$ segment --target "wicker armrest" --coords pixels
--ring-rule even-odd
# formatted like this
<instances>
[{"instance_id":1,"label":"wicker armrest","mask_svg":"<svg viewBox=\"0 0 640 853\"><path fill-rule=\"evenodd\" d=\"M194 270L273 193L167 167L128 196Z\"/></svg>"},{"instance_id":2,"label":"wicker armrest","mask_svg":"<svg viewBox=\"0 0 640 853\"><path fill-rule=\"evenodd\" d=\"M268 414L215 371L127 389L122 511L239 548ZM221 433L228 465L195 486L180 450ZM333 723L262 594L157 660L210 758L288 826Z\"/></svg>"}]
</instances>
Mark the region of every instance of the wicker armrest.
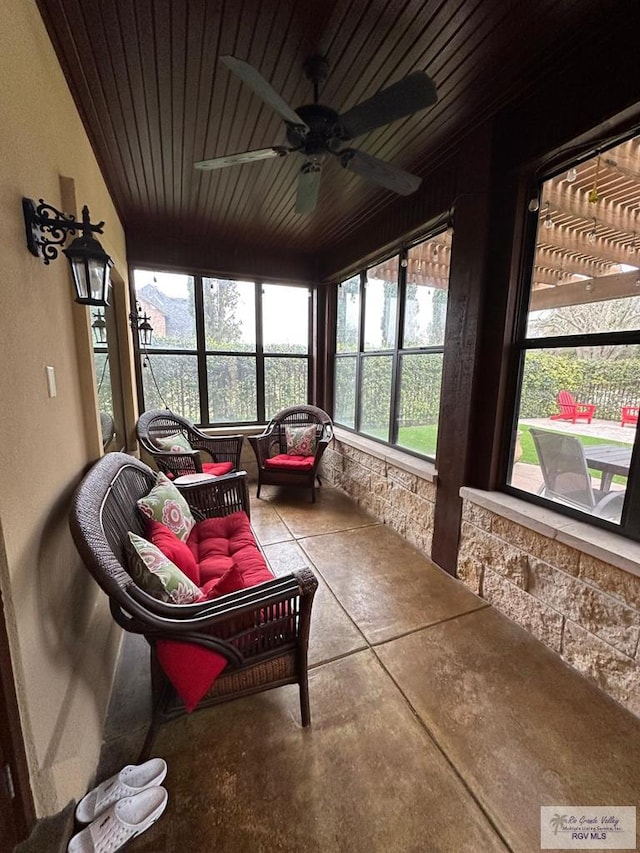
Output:
<instances>
[{"instance_id":1,"label":"wicker armrest","mask_svg":"<svg viewBox=\"0 0 640 853\"><path fill-rule=\"evenodd\" d=\"M244 437L240 434L235 435L213 436L208 435L199 430L195 427L192 427L187 430L188 441L193 447L205 451L215 462L228 461L232 462L236 470L239 466Z\"/></svg>"},{"instance_id":2,"label":"wicker armrest","mask_svg":"<svg viewBox=\"0 0 640 853\"><path fill-rule=\"evenodd\" d=\"M279 434L277 430L270 430L259 435L248 436L248 440L253 448L259 464L263 464L264 460L269 458L276 453L280 453L280 447Z\"/></svg>"},{"instance_id":3,"label":"wicker armrest","mask_svg":"<svg viewBox=\"0 0 640 853\"><path fill-rule=\"evenodd\" d=\"M202 473L202 464L199 450L177 452L154 449L151 454L159 469L165 473L170 473L175 477L192 470L196 473Z\"/></svg>"},{"instance_id":4,"label":"wicker armrest","mask_svg":"<svg viewBox=\"0 0 640 853\"><path fill-rule=\"evenodd\" d=\"M247 473L243 471L238 471L218 477L208 479L197 483L181 484L175 484L186 500L194 514L199 518L219 517L229 515L240 510L250 516L250 506L247 479Z\"/></svg>"},{"instance_id":5,"label":"wicker armrest","mask_svg":"<svg viewBox=\"0 0 640 853\"><path fill-rule=\"evenodd\" d=\"M182 642L192 642L224 655L232 665L240 665L248 658L263 657L276 652L281 653L284 646L294 647L300 639L306 644L309 633L312 603L318 582L312 571L307 567L258 585L222 596L213 601L186 605L169 604L156 600L132 583L127 590L130 603L123 607L111 600L111 611L115 621L128 631L143 634L149 639L176 639Z\"/></svg>"},{"instance_id":6,"label":"wicker armrest","mask_svg":"<svg viewBox=\"0 0 640 853\"><path fill-rule=\"evenodd\" d=\"M151 596L132 581L127 591L132 600L143 607L147 629L150 624L169 633L182 634L185 629L202 629L251 612L261 613L261 608L284 601L294 595L304 595L313 594L319 583L310 568L305 567L283 576L206 601L189 604L175 604L163 602Z\"/></svg>"}]
</instances>

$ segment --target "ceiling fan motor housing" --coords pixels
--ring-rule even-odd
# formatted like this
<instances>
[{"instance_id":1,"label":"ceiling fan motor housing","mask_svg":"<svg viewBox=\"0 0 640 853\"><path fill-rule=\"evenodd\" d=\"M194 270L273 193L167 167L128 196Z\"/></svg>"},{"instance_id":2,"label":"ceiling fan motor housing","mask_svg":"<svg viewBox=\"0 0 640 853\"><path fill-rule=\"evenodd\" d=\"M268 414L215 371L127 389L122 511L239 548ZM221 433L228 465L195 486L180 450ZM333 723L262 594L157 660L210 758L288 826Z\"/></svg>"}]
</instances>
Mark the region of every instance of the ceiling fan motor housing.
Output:
<instances>
[{"instance_id":1,"label":"ceiling fan motor housing","mask_svg":"<svg viewBox=\"0 0 640 853\"><path fill-rule=\"evenodd\" d=\"M291 125L287 125L287 139L292 148L298 149L307 155L315 155L329 152L335 153L342 141L343 135L339 114L332 109L320 104L310 104L299 107L295 111L307 126L309 130Z\"/></svg>"}]
</instances>

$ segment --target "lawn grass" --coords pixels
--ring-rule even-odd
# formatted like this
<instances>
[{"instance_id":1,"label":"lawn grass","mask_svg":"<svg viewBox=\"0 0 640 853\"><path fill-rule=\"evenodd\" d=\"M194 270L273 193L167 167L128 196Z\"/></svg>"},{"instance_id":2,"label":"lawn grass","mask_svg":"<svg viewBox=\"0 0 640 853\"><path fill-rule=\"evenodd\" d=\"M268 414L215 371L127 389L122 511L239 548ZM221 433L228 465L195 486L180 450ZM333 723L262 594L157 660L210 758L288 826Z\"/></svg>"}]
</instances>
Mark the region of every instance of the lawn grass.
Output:
<instances>
[{"instance_id":1,"label":"lawn grass","mask_svg":"<svg viewBox=\"0 0 640 853\"><path fill-rule=\"evenodd\" d=\"M437 424L431 424L422 426L404 427L399 429L398 440L399 445L415 452L421 453L430 456L435 456L437 441Z\"/></svg>"},{"instance_id":2,"label":"lawn grass","mask_svg":"<svg viewBox=\"0 0 640 853\"><path fill-rule=\"evenodd\" d=\"M530 434L530 426L519 422L518 429L521 433L520 442L522 449L522 456L519 461L523 463L538 465L539 462L533 439ZM588 436L580 434L571 433L571 436L579 439L584 446L603 444L608 444L628 447L630 443L606 439L602 437ZM552 427L549 431L553 431Z\"/></svg>"},{"instance_id":3,"label":"lawn grass","mask_svg":"<svg viewBox=\"0 0 640 853\"><path fill-rule=\"evenodd\" d=\"M398 446L429 456L435 456L437 440L437 424L399 428ZM530 425L519 423L518 428L521 434L520 439L522 450L522 455L518 462L532 465L539 466L539 461L533 440L530 434ZM631 443L572 433L570 434L579 439L583 445L609 444L628 447ZM626 484L628 478L616 475L613 479L614 483ZM369 434L384 439L386 438L386 432L372 430ZM601 471L592 471L592 475L597 478L601 476ZM553 431L552 425L549 431Z\"/></svg>"},{"instance_id":4,"label":"lawn grass","mask_svg":"<svg viewBox=\"0 0 640 853\"><path fill-rule=\"evenodd\" d=\"M437 424L430 424L410 427L403 427L399 428L397 445L406 449L429 456L435 456L437 440ZM386 430L380 430L372 429L364 433L376 438L387 440L387 435Z\"/></svg>"}]
</instances>

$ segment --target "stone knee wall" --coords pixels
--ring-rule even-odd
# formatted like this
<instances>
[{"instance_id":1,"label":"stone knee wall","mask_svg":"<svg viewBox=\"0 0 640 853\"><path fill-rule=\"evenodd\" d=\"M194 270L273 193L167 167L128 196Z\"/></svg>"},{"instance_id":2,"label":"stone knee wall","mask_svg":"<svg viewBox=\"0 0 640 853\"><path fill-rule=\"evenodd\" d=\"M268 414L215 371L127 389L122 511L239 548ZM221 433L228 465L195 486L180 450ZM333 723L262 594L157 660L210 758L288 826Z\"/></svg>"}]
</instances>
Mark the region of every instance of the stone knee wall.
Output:
<instances>
[{"instance_id":1,"label":"stone knee wall","mask_svg":"<svg viewBox=\"0 0 640 853\"><path fill-rule=\"evenodd\" d=\"M364 451L335 439L325 452L321 461L320 476L348 494L365 510L392 528L429 557L431 552L436 489L435 484L415 474L399 468L387 460L376 457Z\"/></svg>"},{"instance_id":2,"label":"stone knee wall","mask_svg":"<svg viewBox=\"0 0 640 853\"><path fill-rule=\"evenodd\" d=\"M634 714L640 716L640 578L536 532L465 500L457 567L457 576L473 590L556 652Z\"/></svg>"}]
</instances>

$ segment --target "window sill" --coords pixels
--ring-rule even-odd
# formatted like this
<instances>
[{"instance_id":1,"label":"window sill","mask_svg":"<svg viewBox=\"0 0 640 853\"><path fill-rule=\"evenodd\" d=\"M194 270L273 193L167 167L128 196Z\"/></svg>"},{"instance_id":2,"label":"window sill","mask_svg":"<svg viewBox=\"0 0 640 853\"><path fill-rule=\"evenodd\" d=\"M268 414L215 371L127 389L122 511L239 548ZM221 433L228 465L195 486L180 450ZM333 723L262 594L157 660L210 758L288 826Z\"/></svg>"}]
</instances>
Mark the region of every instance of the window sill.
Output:
<instances>
[{"instance_id":1,"label":"window sill","mask_svg":"<svg viewBox=\"0 0 640 853\"><path fill-rule=\"evenodd\" d=\"M335 426L334 433L335 439L346 445L362 451L395 467L429 482L437 482L437 471L433 463L407 454L396 448L389 447L347 430Z\"/></svg>"},{"instance_id":2,"label":"window sill","mask_svg":"<svg viewBox=\"0 0 640 853\"><path fill-rule=\"evenodd\" d=\"M640 577L640 544L613 533L566 517L550 509L541 507L500 492L489 492L463 486L460 490L461 498L547 537L555 540L636 576Z\"/></svg>"}]
</instances>

